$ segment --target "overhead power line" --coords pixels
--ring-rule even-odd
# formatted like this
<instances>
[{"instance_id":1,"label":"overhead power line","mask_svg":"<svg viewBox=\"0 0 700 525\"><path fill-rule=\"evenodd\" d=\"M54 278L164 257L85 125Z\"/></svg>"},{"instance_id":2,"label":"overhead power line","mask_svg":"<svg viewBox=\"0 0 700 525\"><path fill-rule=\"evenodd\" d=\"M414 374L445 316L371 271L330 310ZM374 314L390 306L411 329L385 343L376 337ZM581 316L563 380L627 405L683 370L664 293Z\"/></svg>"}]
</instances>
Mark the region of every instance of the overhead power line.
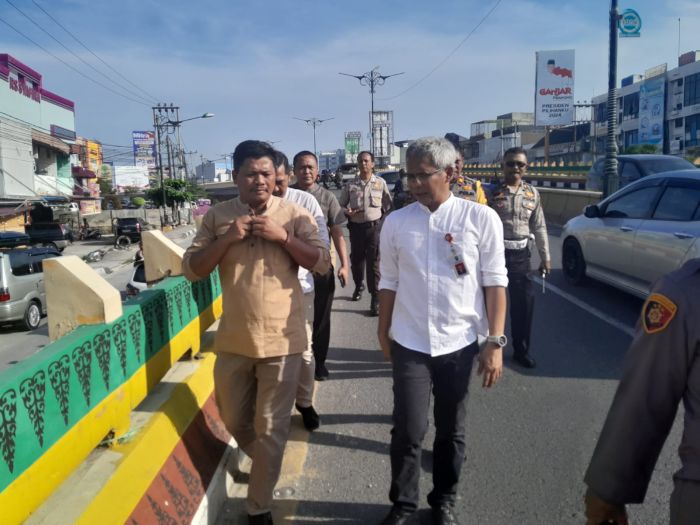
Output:
<instances>
[{"instance_id":1,"label":"overhead power line","mask_svg":"<svg viewBox=\"0 0 700 525\"><path fill-rule=\"evenodd\" d=\"M95 53L73 33L62 24L39 4L34 0L31 1L49 18L69 35L79 44L108 68L131 85L146 95L152 100L160 100L160 98L153 95L133 82L108 63Z\"/></svg>"},{"instance_id":2,"label":"overhead power line","mask_svg":"<svg viewBox=\"0 0 700 525\"><path fill-rule=\"evenodd\" d=\"M11 0L7 0L5 1L30 22L78 60L116 86L128 93L148 103L152 103L152 101L144 97L138 93L122 85L98 69L74 52L61 41L38 23L31 17L14 4Z\"/></svg>"},{"instance_id":3,"label":"overhead power line","mask_svg":"<svg viewBox=\"0 0 700 525\"><path fill-rule=\"evenodd\" d=\"M496 0L495 4L492 7L486 14L463 39L459 43L450 53L426 74L415 83L399 93L393 96L379 99L377 100L392 100L399 97L418 86L433 74L438 69L448 61L459 49L476 31L490 16L500 4L503 0Z\"/></svg>"},{"instance_id":4,"label":"overhead power line","mask_svg":"<svg viewBox=\"0 0 700 525\"><path fill-rule=\"evenodd\" d=\"M19 30L2 18L0 18L0 21L9 27L18 34L26 39L49 55L79 75L118 96L136 103L146 106L151 106L143 101L125 95L94 79L88 76L41 45Z\"/></svg>"}]
</instances>

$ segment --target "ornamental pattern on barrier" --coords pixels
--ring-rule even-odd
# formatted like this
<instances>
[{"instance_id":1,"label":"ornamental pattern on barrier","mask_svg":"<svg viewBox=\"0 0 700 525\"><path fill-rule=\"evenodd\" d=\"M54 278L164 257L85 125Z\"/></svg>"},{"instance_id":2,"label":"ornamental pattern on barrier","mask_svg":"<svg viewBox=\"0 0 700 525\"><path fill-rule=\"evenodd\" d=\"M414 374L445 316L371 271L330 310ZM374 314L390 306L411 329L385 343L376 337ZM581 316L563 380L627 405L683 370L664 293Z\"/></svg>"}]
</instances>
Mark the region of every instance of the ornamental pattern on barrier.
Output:
<instances>
[{"instance_id":1,"label":"ornamental pattern on barrier","mask_svg":"<svg viewBox=\"0 0 700 525\"><path fill-rule=\"evenodd\" d=\"M117 354L124 379L127 375L127 340L126 329L127 321L123 318L113 326L112 329L111 334Z\"/></svg>"},{"instance_id":2,"label":"ornamental pattern on barrier","mask_svg":"<svg viewBox=\"0 0 700 525\"><path fill-rule=\"evenodd\" d=\"M192 304L191 306L192 299L192 286L190 282L185 282L181 284L184 294L184 300L187 307L188 318L192 318Z\"/></svg>"},{"instance_id":3,"label":"ornamental pattern on barrier","mask_svg":"<svg viewBox=\"0 0 700 525\"><path fill-rule=\"evenodd\" d=\"M165 294L165 298L168 312L171 314L168 317L168 324L170 331L174 330L175 321L174 318L174 290L168 290Z\"/></svg>"},{"instance_id":4,"label":"ornamental pattern on barrier","mask_svg":"<svg viewBox=\"0 0 700 525\"><path fill-rule=\"evenodd\" d=\"M204 492L201 480L190 471L179 459L176 455L173 455L176 467L182 478L193 500L198 501L204 496Z\"/></svg>"},{"instance_id":5,"label":"ornamental pattern on barrier","mask_svg":"<svg viewBox=\"0 0 700 525\"><path fill-rule=\"evenodd\" d=\"M148 355L152 351L154 338L154 333L155 329L154 324L154 306L153 302L149 302L143 305L142 310L144 322L146 338L146 354Z\"/></svg>"},{"instance_id":6,"label":"ornamental pattern on barrier","mask_svg":"<svg viewBox=\"0 0 700 525\"><path fill-rule=\"evenodd\" d=\"M134 313L128 316L128 323L129 329L132 339L133 344L136 352L136 356L139 363L143 363L143 353L141 343L141 318L138 313Z\"/></svg>"},{"instance_id":7,"label":"ornamental pattern on barrier","mask_svg":"<svg viewBox=\"0 0 700 525\"><path fill-rule=\"evenodd\" d=\"M180 322L180 326L183 327L184 326L183 309L183 299L184 295L183 288L183 282L175 288L173 293L175 302L177 308L178 318Z\"/></svg>"},{"instance_id":8,"label":"ornamental pattern on barrier","mask_svg":"<svg viewBox=\"0 0 700 525\"><path fill-rule=\"evenodd\" d=\"M167 313L166 300L162 293L155 301L155 308L154 308L156 316L155 320L158 327L159 332L160 336L160 344L162 345L167 339L167 335L166 322L170 322L170 316L166 315ZM166 320L166 316L169 318Z\"/></svg>"},{"instance_id":9,"label":"ornamental pattern on barrier","mask_svg":"<svg viewBox=\"0 0 700 525\"><path fill-rule=\"evenodd\" d=\"M177 520L164 510L162 508L150 495L146 495L152 510L157 520L158 525L180 525Z\"/></svg>"},{"instance_id":10,"label":"ornamental pattern on barrier","mask_svg":"<svg viewBox=\"0 0 700 525\"><path fill-rule=\"evenodd\" d=\"M46 375L43 370L39 370L33 376L22 381L20 385L20 396L26 409L35 433L41 447L43 448L44 436L44 417L45 409Z\"/></svg>"},{"instance_id":11,"label":"ornamental pattern on barrier","mask_svg":"<svg viewBox=\"0 0 700 525\"><path fill-rule=\"evenodd\" d=\"M60 408L64 423L67 427L69 416L70 370L70 359L68 355L63 355L58 360L51 363L48 368L49 380Z\"/></svg>"},{"instance_id":12,"label":"ornamental pattern on barrier","mask_svg":"<svg viewBox=\"0 0 700 525\"><path fill-rule=\"evenodd\" d=\"M111 358L110 351L111 343L109 330L106 330L96 335L93 339L93 348L105 387L108 392L110 389L110 364Z\"/></svg>"},{"instance_id":13,"label":"ornamental pattern on barrier","mask_svg":"<svg viewBox=\"0 0 700 525\"><path fill-rule=\"evenodd\" d=\"M72 352L72 360L74 368L76 371L84 398L88 407L90 406L91 390L91 375L92 365L91 343L88 341L81 346L76 348Z\"/></svg>"},{"instance_id":14,"label":"ornamental pattern on barrier","mask_svg":"<svg viewBox=\"0 0 700 525\"><path fill-rule=\"evenodd\" d=\"M0 446L3 458L8 467L9 471L13 473L14 467L15 444L17 425L16 427L17 405L17 395L15 390L11 388L4 392L0 398Z\"/></svg>"},{"instance_id":15,"label":"ornamental pattern on barrier","mask_svg":"<svg viewBox=\"0 0 700 525\"><path fill-rule=\"evenodd\" d=\"M189 499L173 485L169 479L161 473L160 477L167 491L170 496L170 500L174 506L176 512L182 523L188 523L187 517L191 519L194 514L195 510L194 506L191 500Z\"/></svg>"}]
</instances>

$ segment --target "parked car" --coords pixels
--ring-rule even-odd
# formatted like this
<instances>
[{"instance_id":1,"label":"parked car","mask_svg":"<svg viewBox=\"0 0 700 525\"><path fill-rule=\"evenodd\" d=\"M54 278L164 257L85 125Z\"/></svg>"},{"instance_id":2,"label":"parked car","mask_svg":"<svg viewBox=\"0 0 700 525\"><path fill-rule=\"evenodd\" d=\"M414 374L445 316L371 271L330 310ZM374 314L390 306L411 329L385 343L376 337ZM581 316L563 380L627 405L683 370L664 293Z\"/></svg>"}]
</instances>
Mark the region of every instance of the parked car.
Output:
<instances>
[{"instance_id":1,"label":"parked car","mask_svg":"<svg viewBox=\"0 0 700 525\"><path fill-rule=\"evenodd\" d=\"M60 252L54 248L44 247L31 247L27 248L0 249L0 322L19 322L28 330L32 330L38 327L42 316L46 311L46 306L43 273L43 261L48 258L61 256Z\"/></svg>"},{"instance_id":2,"label":"parked car","mask_svg":"<svg viewBox=\"0 0 700 525\"><path fill-rule=\"evenodd\" d=\"M137 295L148 287L145 275L145 267L142 261L140 264L135 264L130 281L126 284L126 296L133 296Z\"/></svg>"},{"instance_id":3,"label":"parked car","mask_svg":"<svg viewBox=\"0 0 700 525\"><path fill-rule=\"evenodd\" d=\"M22 245L28 245L32 243L29 236L23 233L11 231L6 232L0 232L0 248L15 247Z\"/></svg>"},{"instance_id":4,"label":"parked car","mask_svg":"<svg viewBox=\"0 0 700 525\"><path fill-rule=\"evenodd\" d=\"M399 170L393 170L391 171L385 171L379 172L376 174L384 179L390 192L393 192L396 182L399 178Z\"/></svg>"},{"instance_id":5,"label":"parked car","mask_svg":"<svg viewBox=\"0 0 700 525\"><path fill-rule=\"evenodd\" d=\"M588 276L643 298L647 296L651 288L659 277L678 268L688 260L700 256L700 170L692 169L649 175L616 192L598 204L587 206L582 214L568 221L563 230L562 265L566 279L575 284L582 284Z\"/></svg>"},{"instance_id":6,"label":"parked car","mask_svg":"<svg viewBox=\"0 0 700 525\"><path fill-rule=\"evenodd\" d=\"M345 182L354 179L358 175L359 171L356 163L344 163L339 166L336 171L336 178L340 178L342 182Z\"/></svg>"},{"instance_id":7,"label":"parked car","mask_svg":"<svg viewBox=\"0 0 700 525\"><path fill-rule=\"evenodd\" d=\"M678 170L697 169L693 164L682 158L670 155L640 154L632 155L618 155L619 189L641 178L652 174ZM603 180L605 159L601 158L594 163L587 177L586 189L590 191L603 191Z\"/></svg>"},{"instance_id":8,"label":"parked car","mask_svg":"<svg viewBox=\"0 0 700 525\"><path fill-rule=\"evenodd\" d=\"M25 225L25 233L29 236L31 244L40 244L46 247L51 247L61 251L74 240L74 233L68 225L57 222L33 222Z\"/></svg>"},{"instance_id":9,"label":"parked car","mask_svg":"<svg viewBox=\"0 0 700 525\"><path fill-rule=\"evenodd\" d=\"M137 242L141 240L141 232L147 228L147 224L143 218L126 217L128 218L119 218L115 219L115 233L117 238L124 236L128 237L131 242Z\"/></svg>"}]
</instances>

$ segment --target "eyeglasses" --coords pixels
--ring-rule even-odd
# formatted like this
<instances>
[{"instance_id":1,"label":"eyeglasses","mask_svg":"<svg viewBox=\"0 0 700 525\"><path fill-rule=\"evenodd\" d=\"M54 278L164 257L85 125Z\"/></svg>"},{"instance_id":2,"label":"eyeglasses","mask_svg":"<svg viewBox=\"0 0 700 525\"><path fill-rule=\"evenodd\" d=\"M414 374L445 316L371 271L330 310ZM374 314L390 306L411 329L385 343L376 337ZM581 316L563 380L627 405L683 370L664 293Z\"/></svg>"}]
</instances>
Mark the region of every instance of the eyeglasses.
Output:
<instances>
[{"instance_id":1,"label":"eyeglasses","mask_svg":"<svg viewBox=\"0 0 700 525\"><path fill-rule=\"evenodd\" d=\"M527 163L525 163L517 161L507 161L506 160L505 165L510 168L515 168L515 167L519 168L523 168L527 167Z\"/></svg>"},{"instance_id":2,"label":"eyeglasses","mask_svg":"<svg viewBox=\"0 0 700 525\"><path fill-rule=\"evenodd\" d=\"M415 181L419 180L422 182L426 182L430 177L444 170L441 167L441 169L437 169L429 173L422 173L418 174L414 173L406 173L405 175L408 181Z\"/></svg>"}]
</instances>

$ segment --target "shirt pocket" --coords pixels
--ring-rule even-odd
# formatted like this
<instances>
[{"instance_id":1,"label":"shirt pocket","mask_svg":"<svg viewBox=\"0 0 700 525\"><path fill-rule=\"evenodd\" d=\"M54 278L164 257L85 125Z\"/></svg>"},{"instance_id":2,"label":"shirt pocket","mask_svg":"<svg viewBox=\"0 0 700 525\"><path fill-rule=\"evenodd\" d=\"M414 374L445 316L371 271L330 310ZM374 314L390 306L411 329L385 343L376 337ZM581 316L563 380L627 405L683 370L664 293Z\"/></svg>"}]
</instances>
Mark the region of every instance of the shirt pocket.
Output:
<instances>
[{"instance_id":1,"label":"shirt pocket","mask_svg":"<svg viewBox=\"0 0 700 525\"><path fill-rule=\"evenodd\" d=\"M383 193L381 189L370 189L370 197L369 201L370 207L381 207L382 197Z\"/></svg>"},{"instance_id":2,"label":"shirt pocket","mask_svg":"<svg viewBox=\"0 0 700 525\"><path fill-rule=\"evenodd\" d=\"M521 207L520 214L521 218L525 220L529 220L535 209L537 204L535 200L529 199L524 199Z\"/></svg>"}]
</instances>

